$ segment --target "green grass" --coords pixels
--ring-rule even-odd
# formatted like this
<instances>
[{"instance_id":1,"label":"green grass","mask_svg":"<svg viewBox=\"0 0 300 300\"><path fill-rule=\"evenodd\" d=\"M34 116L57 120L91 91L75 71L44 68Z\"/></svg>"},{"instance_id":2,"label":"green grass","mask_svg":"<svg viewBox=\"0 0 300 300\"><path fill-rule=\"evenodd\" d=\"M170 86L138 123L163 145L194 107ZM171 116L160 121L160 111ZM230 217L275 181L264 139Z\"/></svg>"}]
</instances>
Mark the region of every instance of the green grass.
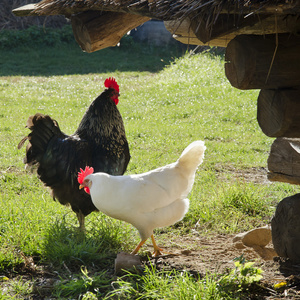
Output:
<instances>
[{"instance_id":1,"label":"green grass","mask_svg":"<svg viewBox=\"0 0 300 300\"><path fill-rule=\"evenodd\" d=\"M111 47L92 53L87 53L83 52L75 41L72 31L71 26L66 26L60 30L48 28L47 29L32 27L26 30L0 30L0 76L13 76L17 75L32 76L42 76L65 75L116 72L139 71L158 72L174 58L183 54L185 50L178 46L174 46L169 48L160 48L149 45L135 44L131 36L123 36L118 47Z\"/></svg>"},{"instance_id":2,"label":"green grass","mask_svg":"<svg viewBox=\"0 0 300 300\"><path fill-rule=\"evenodd\" d=\"M156 230L157 237L163 240L173 233L187 234L198 224L197 230L202 234L235 233L268 224L277 204L283 197L296 193L297 187L286 184L249 182L239 175L248 170L266 168L268 153L273 140L263 135L256 121L256 107L257 91L240 91L231 87L224 75L224 61L222 57L205 53L177 58L171 63L173 55L163 50L132 45L100 51L93 54L82 53L75 47L66 45L60 48L25 48L12 51L0 50L0 207L0 275L9 280L1 279L2 295L0 299L26 298L35 293L34 272L30 273L30 262L59 278L53 286L52 296L61 299L92 299L117 296L111 272L116 254L120 251L129 252L139 240L137 232L131 225L94 213L87 217L87 232L85 237L77 231L77 221L74 213L52 200L48 192L34 174L25 169L22 161L25 149L17 150L17 144L28 131L25 127L28 116L38 112L48 114L56 119L65 133L69 134L75 131L88 105L103 89L104 79L113 75L120 85L120 102L118 107L123 117L132 156L127 173L131 174L144 172L175 161L186 146L194 140L205 140L207 148L203 165L199 168L190 198L190 209L184 219L175 226ZM144 276L125 278L121 285L143 282L142 289L129 286L120 297L146 299L183 299L181 293L185 290L193 294L197 290L196 299L217 299L225 294L213 295L219 279L215 274L208 274L206 279L197 280L187 273L183 274L151 271ZM150 277L153 287L148 287L146 282ZM171 288L168 277L175 280Z\"/></svg>"},{"instance_id":3,"label":"green grass","mask_svg":"<svg viewBox=\"0 0 300 300\"><path fill-rule=\"evenodd\" d=\"M259 281L262 277L262 270L253 266L253 263L246 263L239 259L235 263L235 267L227 275L208 274L202 278L198 275L194 275L184 271L179 272L175 270L168 271L164 270L159 271L152 265L149 267L146 266L143 274L135 274L129 273L113 282L114 290L106 295L105 299L178 299L182 300L187 299L209 299L213 300L220 299L243 299L249 292L247 290L251 284Z\"/></svg>"}]
</instances>

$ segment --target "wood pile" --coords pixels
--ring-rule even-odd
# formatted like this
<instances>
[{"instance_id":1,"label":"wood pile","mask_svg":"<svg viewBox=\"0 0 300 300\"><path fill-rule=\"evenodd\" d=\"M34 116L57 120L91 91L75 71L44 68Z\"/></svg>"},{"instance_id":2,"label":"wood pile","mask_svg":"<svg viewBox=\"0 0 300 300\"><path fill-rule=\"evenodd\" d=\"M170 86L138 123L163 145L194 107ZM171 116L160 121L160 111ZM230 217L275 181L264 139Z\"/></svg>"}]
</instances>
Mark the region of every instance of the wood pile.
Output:
<instances>
[{"instance_id":1,"label":"wood pile","mask_svg":"<svg viewBox=\"0 0 300 300\"><path fill-rule=\"evenodd\" d=\"M228 79L233 86L239 89L245 90L250 89L261 89L257 102L257 120L261 129L267 136L277 138L271 148L270 155L268 161L268 178L272 181L280 181L295 184L300 184L300 38L292 34L274 34L265 36L251 35L241 35L232 40L227 46L225 58L226 62L225 67L225 72Z\"/></svg>"}]
</instances>

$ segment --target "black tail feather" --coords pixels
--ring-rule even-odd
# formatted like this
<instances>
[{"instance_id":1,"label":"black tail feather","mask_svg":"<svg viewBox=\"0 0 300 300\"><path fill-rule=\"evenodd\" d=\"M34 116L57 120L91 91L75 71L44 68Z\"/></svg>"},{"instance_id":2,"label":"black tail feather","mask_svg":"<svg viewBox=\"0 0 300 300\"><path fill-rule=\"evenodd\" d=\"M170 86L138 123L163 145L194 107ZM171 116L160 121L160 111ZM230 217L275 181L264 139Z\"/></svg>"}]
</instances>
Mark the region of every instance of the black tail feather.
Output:
<instances>
[{"instance_id":1,"label":"black tail feather","mask_svg":"<svg viewBox=\"0 0 300 300\"><path fill-rule=\"evenodd\" d=\"M50 116L41 114L41 112L29 117L27 121L26 125L31 131L31 133L20 141L18 145L18 149L20 149L28 139L29 143L26 149L26 156L24 160L27 164L33 164L37 163L44 154L50 141L54 136L58 137L62 137L65 135L61 131L56 120L52 119Z\"/></svg>"},{"instance_id":2,"label":"black tail feather","mask_svg":"<svg viewBox=\"0 0 300 300\"><path fill-rule=\"evenodd\" d=\"M28 136L24 136L26 137L22 138L22 140L20 141L18 145L18 149L21 149L25 143L28 139Z\"/></svg>"}]
</instances>

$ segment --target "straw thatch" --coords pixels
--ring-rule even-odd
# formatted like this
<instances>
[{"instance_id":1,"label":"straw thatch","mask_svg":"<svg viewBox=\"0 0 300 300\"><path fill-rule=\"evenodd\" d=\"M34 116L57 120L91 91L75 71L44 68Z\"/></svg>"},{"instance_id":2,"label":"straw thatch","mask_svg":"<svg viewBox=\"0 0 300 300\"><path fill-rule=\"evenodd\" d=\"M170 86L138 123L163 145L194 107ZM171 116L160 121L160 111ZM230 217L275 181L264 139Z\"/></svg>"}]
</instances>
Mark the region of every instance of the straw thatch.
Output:
<instances>
[{"instance_id":1,"label":"straw thatch","mask_svg":"<svg viewBox=\"0 0 300 300\"><path fill-rule=\"evenodd\" d=\"M300 12L300 0L191 0L42 0L40 3L14 10L15 14L20 16L29 15L64 15L71 18L74 35L77 41L81 40L80 44L85 45L85 51L100 49L98 41L105 39L105 28L116 26L114 33L116 40L125 30L129 30L143 23L150 18L164 21L166 27L178 41L188 44L219 46L224 47L237 35L246 34L261 34L296 33L300 31L300 25L298 16ZM107 24L103 24L104 20L103 14L111 18ZM122 22L124 14L130 21ZM112 46L104 43L101 47ZM101 27L101 34L98 32ZM120 31L120 22L122 27Z\"/></svg>"},{"instance_id":2,"label":"straw thatch","mask_svg":"<svg viewBox=\"0 0 300 300\"><path fill-rule=\"evenodd\" d=\"M25 5L29 2L40 2L40 0L0 0L0 31L4 29L25 29L31 26L40 26L49 27L60 28L67 23L63 16L39 17L35 16L20 18L16 17L12 12L12 10L23 5Z\"/></svg>"},{"instance_id":3,"label":"straw thatch","mask_svg":"<svg viewBox=\"0 0 300 300\"><path fill-rule=\"evenodd\" d=\"M258 14L263 13L271 14L275 13L279 14L296 13L300 13L300 4L298 0L278 0L274 1L268 0L205 0L43 0L38 5L35 13L42 15L55 15L59 14L68 15L84 11L91 10L109 11L122 12L141 15L166 21L173 20L181 20L189 17L198 16L205 17L209 24L213 23L220 13L249 14L253 13Z\"/></svg>"}]
</instances>

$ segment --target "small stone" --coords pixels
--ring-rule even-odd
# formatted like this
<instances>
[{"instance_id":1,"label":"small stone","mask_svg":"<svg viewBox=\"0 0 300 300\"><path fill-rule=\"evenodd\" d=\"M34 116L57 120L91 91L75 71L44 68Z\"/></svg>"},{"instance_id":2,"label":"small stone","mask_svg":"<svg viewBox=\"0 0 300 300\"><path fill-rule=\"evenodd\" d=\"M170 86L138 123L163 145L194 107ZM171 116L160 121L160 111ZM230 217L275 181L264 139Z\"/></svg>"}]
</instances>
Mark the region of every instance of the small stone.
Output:
<instances>
[{"instance_id":1,"label":"small stone","mask_svg":"<svg viewBox=\"0 0 300 300\"><path fill-rule=\"evenodd\" d=\"M273 258L277 256L277 255L276 251L272 248L264 247L262 247L255 245L253 248L257 254L259 254L261 258L267 261L268 260L273 260Z\"/></svg>"},{"instance_id":2,"label":"small stone","mask_svg":"<svg viewBox=\"0 0 300 300\"><path fill-rule=\"evenodd\" d=\"M185 249L187 250L183 250L182 249L181 254L186 255L187 255L187 256L191 254L193 252L190 250Z\"/></svg>"},{"instance_id":3,"label":"small stone","mask_svg":"<svg viewBox=\"0 0 300 300\"><path fill-rule=\"evenodd\" d=\"M133 272L135 272L141 269L141 260L139 256L130 254L122 252L117 254L117 258L115 260L115 275L121 275L123 272L125 270Z\"/></svg>"},{"instance_id":4,"label":"small stone","mask_svg":"<svg viewBox=\"0 0 300 300\"><path fill-rule=\"evenodd\" d=\"M235 241L234 247L237 249L244 249L245 247L245 245L241 242L237 241L236 243Z\"/></svg>"},{"instance_id":5,"label":"small stone","mask_svg":"<svg viewBox=\"0 0 300 300\"><path fill-rule=\"evenodd\" d=\"M272 240L272 236L270 226L266 225L268 226L261 227L247 232L244 236L242 240L243 244L246 246L250 247L257 246L264 247Z\"/></svg>"},{"instance_id":6,"label":"small stone","mask_svg":"<svg viewBox=\"0 0 300 300\"><path fill-rule=\"evenodd\" d=\"M240 233L235 236L232 241L234 242L232 243L235 243L242 240L244 236L246 233L247 232L242 232L244 233Z\"/></svg>"},{"instance_id":7,"label":"small stone","mask_svg":"<svg viewBox=\"0 0 300 300\"><path fill-rule=\"evenodd\" d=\"M236 243L240 241L246 246L249 247L257 246L264 247L270 242L272 238L270 226L266 225L266 226L254 229L247 232L237 234L233 239L233 243Z\"/></svg>"}]
</instances>

